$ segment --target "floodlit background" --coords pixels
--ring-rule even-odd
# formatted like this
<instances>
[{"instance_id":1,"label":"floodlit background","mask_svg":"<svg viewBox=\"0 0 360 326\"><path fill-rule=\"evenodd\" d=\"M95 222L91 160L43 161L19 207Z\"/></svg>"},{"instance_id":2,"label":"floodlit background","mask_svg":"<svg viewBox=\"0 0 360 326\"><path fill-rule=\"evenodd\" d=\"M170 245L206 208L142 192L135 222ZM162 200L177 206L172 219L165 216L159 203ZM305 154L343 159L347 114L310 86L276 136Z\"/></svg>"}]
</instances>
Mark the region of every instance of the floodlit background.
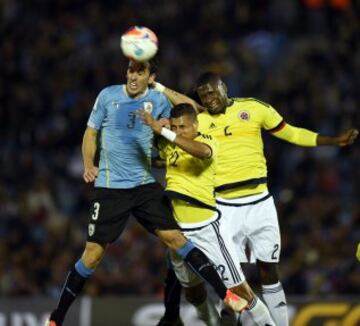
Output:
<instances>
[{"instance_id":1,"label":"floodlit background","mask_svg":"<svg viewBox=\"0 0 360 326\"><path fill-rule=\"evenodd\" d=\"M157 33L160 41L158 81L180 91L187 91L200 73L209 69L220 73L228 84L229 94L236 97L255 97L273 105L289 123L311 129L327 135L334 135L351 126L360 128L360 41L360 1L342 0L249 0L245 1L227 0L133 0L123 1L51 0L2 0L2 23L0 141L0 296L8 298L20 296L57 298L68 270L81 253L85 242L90 188L82 180L82 165L80 147L87 120L97 93L107 85L124 82L127 62L119 48L120 35L129 27L136 24L149 27ZM265 135L269 174L269 186L276 199L282 233L281 279L287 295L311 295L324 298L351 295L360 298L360 263L355 260L355 248L360 239L360 141L348 148L325 147L316 149L299 148ZM131 223L117 244L113 246L84 291L91 296L118 295L150 295L161 299L163 275L165 268L163 247L156 238L146 234L140 226ZM257 285L256 275L250 267L248 276L252 284Z\"/></svg>"}]
</instances>

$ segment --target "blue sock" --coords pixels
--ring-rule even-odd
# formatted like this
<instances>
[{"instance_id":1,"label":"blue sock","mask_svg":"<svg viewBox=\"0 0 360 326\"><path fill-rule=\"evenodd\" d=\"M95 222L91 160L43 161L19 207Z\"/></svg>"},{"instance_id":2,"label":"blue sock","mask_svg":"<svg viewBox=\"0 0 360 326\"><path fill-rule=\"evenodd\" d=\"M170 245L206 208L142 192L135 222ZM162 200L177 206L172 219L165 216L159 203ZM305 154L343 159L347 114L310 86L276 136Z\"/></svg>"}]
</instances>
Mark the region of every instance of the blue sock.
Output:
<instances>
[{"instance_id":1,"label":"blue sock","mask_svg":"<svg viewBox=\"0 0 360 326\"><path fill-rule=\"evenodd\" d=\"M75 269L82 277L87 278L91 276L95 270L95 268L93 269L87 268L84 264L80 258L76 263L75 265Z\"/></svg>"},{"instance_id":2,"label":"blue sock","mask_svg":"<svg viewBox=\"0 0 360 326\"><path fill-rule=\"evenodd\" d=\"M195 247L191 241L187 241L186 244L179 249L177 250L177 254L183 258L181 259L185 259L188 256L189 252L193 250Z\"/></svg>"},{"instance_id":3,"label":"blue sock","mask_svg":"<svg viewBox=\"0 0 360 326\"><path fill-rule=\"evenodd\" d=\"M71 305L75 299L80 293L84 285L87 280L95 270L86 267L80 258L69 273L65 282L59 301L57 308L53 311L50 317L50 320L55 321L58 325L62 325L63 321L68 310Z\"/></svg>"}]
</instances>

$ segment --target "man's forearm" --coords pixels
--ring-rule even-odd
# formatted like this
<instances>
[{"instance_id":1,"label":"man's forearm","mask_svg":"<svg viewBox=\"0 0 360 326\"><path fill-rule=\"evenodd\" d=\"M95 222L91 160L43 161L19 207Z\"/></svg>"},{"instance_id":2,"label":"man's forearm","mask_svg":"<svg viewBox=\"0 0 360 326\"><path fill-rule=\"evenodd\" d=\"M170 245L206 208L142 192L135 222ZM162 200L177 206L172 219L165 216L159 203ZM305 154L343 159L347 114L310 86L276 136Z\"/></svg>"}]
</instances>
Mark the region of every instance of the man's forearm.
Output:
<instances>
[{"instance_id":1,"label":"man's forearm","mask_svg":"<svg viewBox=\"0 0 360 326\"><path fill-rule=\"evenodd\" d=\"M165 88L163 92L173 105L179 105L177 104L187 103L193 106L197 113L204 111L204 108L195 101L189 97L176 91L166 87Z\"/></svg>"},{"instance_id":2,"label":"man's forearm","mask_svg":"<svg viewBox=\"0 0 360 326\"><path fill-rule=\"evenodd\" d=\"M97 147L96 144L96 139L97 135L96 132L87 129L85 132L83 139L82 148L82 152L84 167L90 167L94 166L94 160L96 152Z\"/></svg>"},{"instance_id":3,"label":"man's forearm","mask_svg":"<svg viewBox=\"0 0 360 326\"><path fill-rule=\"evenodd\" d=\"M337 138L335 137L326 136L318 135L316 140L316 144L317 146L324 145L337 145L338 143Z\"/></svg>"},{"instance_id":4,"label":"man's forearm","mask_svg":"<svg viewBox=\"0 0 360 326\"><path fill-rule=\"evenodd\" d=\"M212 152L211 148L207 145L203 143L188 139L180 136L176 136L174 143L179 147L191 155L198 158L202 159L206 159L211 157L212 156Z\"/></svg>"}]
</instances>

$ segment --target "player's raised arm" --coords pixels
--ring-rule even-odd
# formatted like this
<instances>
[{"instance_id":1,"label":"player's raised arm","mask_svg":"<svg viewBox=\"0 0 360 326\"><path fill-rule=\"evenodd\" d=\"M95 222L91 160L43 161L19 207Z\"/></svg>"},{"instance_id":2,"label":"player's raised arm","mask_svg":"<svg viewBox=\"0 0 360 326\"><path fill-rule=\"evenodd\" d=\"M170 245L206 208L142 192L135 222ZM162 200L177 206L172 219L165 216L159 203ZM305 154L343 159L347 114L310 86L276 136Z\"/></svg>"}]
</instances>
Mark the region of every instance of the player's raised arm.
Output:
<instances>
[{"instance_id":1,"label":"player's raised arm","mask_svg":"<svg viewBox=\"0 0 360 326\"><path fill-rule=\"evenodd\" d=\"M88 126L84 134L82 145L82 152L84 168L83 178L86 183L93 182L98 174L98 168L94 164L94 160L96 152L97 146L96 144L97 140L97 130Z\"/></svg>"},{"instance_id":2,"label":"player's raised arm","mask_svg":"<svg viewBox=\"0 0 360 326\"><path fill-rule=\"evenodd\" d=\"M204 143L193 140L197 135L197 126L191 127L192 123L197 123L196 118L195 111L191 108L194 113L194 121L189 121L192 119L185 115L185 117L190 119L187 121L182 121L185 119L181 119L176 122L177 133L164 127L160 121L156 120L147 112L143 110L139 111L144 123L151 127L153 131L157 134L162 136L168 140L174 143L182 149L193 156L202 159L207 159L212 157L212 150L210 146ZM184 135L180 134L184 131ZM188 128L190 130L184 130ZM172 120L172 125L174 122ZM192 131L196 130L196 132Z\"/></svg>"},{"instance_id":3,"label":"player's raised arm","mask_svg":"<svg viewBox=\"0 0 360 326\"><path fill-rule=\"evenodd\" d=\"M344 146L352 144L358 136L358 130L353 128L347 130L343 132L336 136L324 136L316 133L307 129L295 127L282 121L280 125L270 131L273 135L279 138L300 146L308 146L313 147L323 145L333 145Z\"/></svg>"},{"instance_id":4,"label":"player's raised arm","mask_svg":"<svg viewBox=\"0 0 360 326\"><path fill-rule=\"evenodd\" d=\"M180 93L165 86L158 82L153 82L152 87L153 85L154 89L158 91L163 93L170 101L173 105L183 104L184 103L192 105L192 106L195 110L197 114L207 109L194 100L184 94Z\"/></svg>"}]
</instances>

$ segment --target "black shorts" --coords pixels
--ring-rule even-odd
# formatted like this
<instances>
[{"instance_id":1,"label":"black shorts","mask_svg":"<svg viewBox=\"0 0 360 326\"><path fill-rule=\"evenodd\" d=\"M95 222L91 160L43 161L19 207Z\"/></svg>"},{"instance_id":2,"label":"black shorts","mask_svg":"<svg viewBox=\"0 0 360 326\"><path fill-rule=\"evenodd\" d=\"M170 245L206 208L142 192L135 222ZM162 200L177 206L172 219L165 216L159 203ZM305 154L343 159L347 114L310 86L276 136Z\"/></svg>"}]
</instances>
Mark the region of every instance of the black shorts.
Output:
<instances>
[{"instance_id":1,"label":"black shorts","mask_svg":"<svg viewBox=\"0 0 360 326\"><path fill-rule=\"evenodd\" d=\"M140 224L144 226L148 231L153 233L157 229L165 230L180 229L174 218L169 201L165 195L162 186L158 183L151 183L128 189L120 189L94 188L93 199L92 197L88 228L88 241L105 244L113 242L120 236L124 229L131 213Z\"/></svg>"}]
</instances>

